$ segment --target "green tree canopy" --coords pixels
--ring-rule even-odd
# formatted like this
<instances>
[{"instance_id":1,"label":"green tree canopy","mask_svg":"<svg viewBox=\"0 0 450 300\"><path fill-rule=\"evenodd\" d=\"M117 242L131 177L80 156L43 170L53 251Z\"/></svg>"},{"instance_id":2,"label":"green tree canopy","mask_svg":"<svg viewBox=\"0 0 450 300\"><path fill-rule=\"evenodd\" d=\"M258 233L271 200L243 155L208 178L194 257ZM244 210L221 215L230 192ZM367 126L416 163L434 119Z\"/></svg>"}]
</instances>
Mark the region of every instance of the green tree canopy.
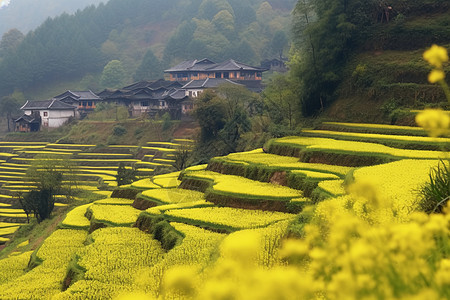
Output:
<instances>
[{"instance_id":1,"label":"green tree canopy","mask_svg":"<svg viewBox=\"0 0 450 300\"><path fill-rule=\"evenodd\" d=\"M104 87L111 88L118 88L124 85L125 82L127 77L126 74L125 70L122 64L119 60L111 60L104 68L101 77L101 83Z\"/></svg>"},{"instance_id":2,"label":"green tree canopy","mask_svg":"<svg viewBox=\"0 0 450 300\"><path fill-rule=\"evenodd\" d=\"M4 33L0 42L0 56L5 54L14 52L17 48L19 44L23 41L24 37L23 33L17 29L13 28L8 31L8 32Z\"/></svg>"},{"instance_id":3,"label":"green tree canopy","mask_svg":"<svg viewBox=\"0 0 450 300\"><path fill-rule=\"evenodd\" d=\"M146 53L143 59L134 76L134 81L145 80L155 80L161 78L163 78L163 74L162 65L158 58L154 55L153 51L149 49Z\"/></svg>"}]
</instances>

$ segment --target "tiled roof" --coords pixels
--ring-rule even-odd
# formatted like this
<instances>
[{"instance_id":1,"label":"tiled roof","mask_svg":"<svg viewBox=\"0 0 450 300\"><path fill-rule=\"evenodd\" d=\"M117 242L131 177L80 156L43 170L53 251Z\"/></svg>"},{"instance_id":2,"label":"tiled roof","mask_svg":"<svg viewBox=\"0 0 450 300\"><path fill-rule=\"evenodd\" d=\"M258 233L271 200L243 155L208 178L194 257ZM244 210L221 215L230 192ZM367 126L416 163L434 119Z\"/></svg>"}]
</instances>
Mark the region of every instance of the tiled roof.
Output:
<instances>
[{"instance_id":1,"label":"tiled roof","mask_svg":"<svg viewBox=\"0 0 450 300\"><path fill-rule=\"evenodd\" d=\"M193 60L185 61L179 64L172 68L164 71L168 73L172 72L201 71L209 71L213 72L218 71L239 71L243 70L252 71L267 71L267 69L252 66L242 63L236 61L232 59L230 59L221 63L215 63L207 59L199 60Z\"/></svg>"},{"instance_id":2,"label":"tiled roof","mask_svg":"<svg viewBox=\"0 0 450 300\"><path fill-rule=\"evenodd\" d=\"M217 64L216 63L208 59L205 58L201 60L191 60L185 61L167 70L165 70L165 72L169 72L186 71L186 70L193 71L204 71L211 67L212 67Z\"/></svg>"},{"instance_id":3,"label":"tiled roof","mask_svg":"<svg viewBox=\"0 0 450 300\"><path fill-rule=\"evenodd\" d=\"M21 110L72 110L76 109L76 107L60 101L55 99L51 100L37 101L27 101L21 108Z\"/></svg>"},{"instance_id":4,"label":"tiled roof","mask_svg":"<svg viewBox=\"0 0 450 300\"><path fill-rule=\"evenodd\" d=\"M210 88L217 88L219 85L227 83L237 85L242 85L240 84L228 79L216 78L206 78L208 79L196 80L192 80L182 87L184 89L189 89Z\"/></svg>"},{"instance_id":5,"label":"tiled roof","mask_svg":"<svg viewBox=\"0 0 450 300\"><path fill-rule=\"evenodd\" d=\"M69 90L65 92L64 93L54 97L53 99L61 100L62 99L67 97L71 97L78 100L100 100L100 97L91 91L92 90L86 91L71 91Z\"/></svg>"},{"instance_id":6,"label":"tiled roof","mask_svg":"<svg viewBox=\"0 0 450 300\"><path fill-rule=\"evenodd\" d=\"M25 114L23 115L17 119L16 118L15 122L20 122L18 121L23 120L28 123L39 122L39 120L35 120L37 119L32 115L29 115Z\"/></svg>"}]
</instances>

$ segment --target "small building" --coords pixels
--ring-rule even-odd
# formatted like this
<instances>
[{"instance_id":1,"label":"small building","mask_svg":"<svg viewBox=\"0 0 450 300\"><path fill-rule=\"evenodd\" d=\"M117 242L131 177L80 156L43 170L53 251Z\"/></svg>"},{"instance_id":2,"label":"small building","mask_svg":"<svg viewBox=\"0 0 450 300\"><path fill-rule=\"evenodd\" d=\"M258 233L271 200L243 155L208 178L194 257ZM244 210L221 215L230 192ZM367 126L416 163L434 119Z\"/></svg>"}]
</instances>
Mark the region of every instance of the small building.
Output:
<instances>
[{"instance_id":1,"label":"small building","mask_svg":"<svg viewBox=\"0 0 450 300\"><path fill-rule=\"evenodd\" d=\"M270 71L281 73L284 73L288 71L286 64L287 59L281 58L283 59L274 58L276 59L267 59L262 61L261 63L261 67L269 70Z\"/></svg>"},{"instance_id":2,"label":"small building","mask_svg":"<svg viewBox=\"0 0 450 300\"><path fill-rule=\"evenodd\" d=\"M77 107L55 99L51 100L37 101L27 101L21 108L25 116L33 116L36 120L39 115L41 122L41 128L56 128L61 126L65 123L70 119L76 117ZM23 118L24 116L20 117Z\"/></svg>"},{"instance_id":3,"label":"small building","mask_svg":"<svg viewBox=\"0 0 450 300\"><path fill-rule=\"evenodd\" d=\"M200 80L204 80L208 78L237 80L241 81L246 80L255 80L262 81L262 73L268 69L252 66L230 59L221 63L216 63L206 58L201 60L193 60L185 61L169 69L165 70L168 76L168 81L181 81Z\"/></svg>"},{"instance_id":4,"label":"small building","mask_svg":"<svg viewBox=\"0 0 450 300\"><path fill-rule=\"evenodd\" d=\"M83 117L88 113L92 111L96 108L96 104L102 99L100 97L91 91L71 91L69 90L59 95L52 98L76 107L77 105L79 114Z\"/></svg>"},{"instance_id":5,"label":"small building","mask_svg":"<svg viewBox=\"0 0 450 300\"><path fill-rule=\"evenodd\" d=\"M40 113L36 113L31 115L27 115L25 114L18 118L18 119L14 120L15 124L15 131L18 132L35 132L40 131L41 123L41 118L39 114Z\"/></svg>"}]
</instances>

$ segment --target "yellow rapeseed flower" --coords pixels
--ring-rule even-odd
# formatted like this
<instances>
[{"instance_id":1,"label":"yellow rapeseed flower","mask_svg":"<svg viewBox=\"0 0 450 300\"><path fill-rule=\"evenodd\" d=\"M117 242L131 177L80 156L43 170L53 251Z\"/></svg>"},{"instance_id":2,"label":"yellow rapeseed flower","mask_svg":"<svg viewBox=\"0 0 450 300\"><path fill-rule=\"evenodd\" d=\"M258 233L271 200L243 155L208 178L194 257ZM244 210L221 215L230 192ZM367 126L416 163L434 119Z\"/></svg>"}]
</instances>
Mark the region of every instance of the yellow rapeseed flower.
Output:
<instances>
[{"instance_id":1,"label":"yellow rapeseed flower","mask_svg":"<svg viewBox=\"0 0 450 300\"><path fill-rule=\"evenodd\" d=\"M427 109L420 113L416 117L416 123L427 131L430 136L435 137L441 136L447 134L450 126L450 118L449 114L439 109Z\"/></svg>"},{"instance_id":2,"label":"yellow rapeseed flower","mask_svg":"<svg viewBox=\"0 0 450 300\"><path fill-rule=\"evenodd\" d=\"M428 76L428 81L431 83L435 83L444 80L445 76L445 74L442 70L438 69L435 69L430 72Z\"/></svg>"},{"instance_id":3,"label":"yellow rapeseed flower","mask_svg":"<svg viewBox=\"0 0 450 300\"><path fill-rule=\"evenodd\" d=\"M432 45L432 47L423 53L423 58L427 61L432 65L438 68L441 68L443 63L448 61L449 59L447 51L444 47L439 46L435 45Z\"/></svg>"}]
</instances>

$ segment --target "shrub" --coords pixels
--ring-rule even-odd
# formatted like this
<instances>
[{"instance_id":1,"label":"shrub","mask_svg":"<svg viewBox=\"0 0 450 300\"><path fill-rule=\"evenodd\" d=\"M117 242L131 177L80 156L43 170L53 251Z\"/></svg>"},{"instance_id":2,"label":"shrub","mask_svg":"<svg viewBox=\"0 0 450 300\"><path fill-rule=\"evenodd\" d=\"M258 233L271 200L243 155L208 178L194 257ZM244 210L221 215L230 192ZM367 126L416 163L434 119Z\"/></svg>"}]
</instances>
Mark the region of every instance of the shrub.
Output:
<instances>
[{"instance_id":1,"label":"shrub","mask_svg":"<svg viewBox=\"0 0 450 300\"><path fill-rule=\"evenodd\" d=\"M420 208L424 211L428 213L438 212L442 212L443 207L445 207L450 195L450 165L448 161L446 162L441 160L436 167L431 169L429 176L429 181L424 184L420 189L419 193L421 198L419 204Z\"/></svg>"},{"instance_id":2,"label":"shrub","mask_svg":"<svg viewBox=\"0 0 450 300\"><path fill-rule=\"evenodd\" d=\"M115 125L113 128L113 135L118 136L122 136L127 133L127 132L126 128L121 125Z\"/></svg>"}]
</instances>

